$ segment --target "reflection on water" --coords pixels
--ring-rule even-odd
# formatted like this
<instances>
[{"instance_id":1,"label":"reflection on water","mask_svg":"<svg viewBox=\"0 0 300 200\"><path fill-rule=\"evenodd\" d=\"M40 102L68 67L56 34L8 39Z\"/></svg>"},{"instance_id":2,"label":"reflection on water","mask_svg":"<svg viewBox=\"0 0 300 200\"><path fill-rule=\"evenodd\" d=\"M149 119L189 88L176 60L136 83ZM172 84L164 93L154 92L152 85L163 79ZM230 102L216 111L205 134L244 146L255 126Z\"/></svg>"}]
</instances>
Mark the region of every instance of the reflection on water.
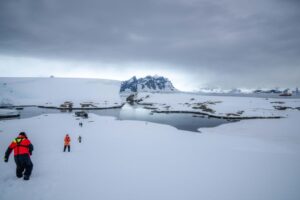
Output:
<instances>
[{"instance_id":1,"label":"reflection on water","mask_svg":"<svg viewBox=\"0 0 300 200\"><path fill-rule=\"evenodd\" d=\"M214 127L225 123L229 123L227 120L223 119L208 118L208 117L201 115L188 114L176 113L169 114L163 113L151 113L151 110L145 109L141 106L133 106L126 104L120 109L88 110L87 112L96 114L102 116L112 116L119 120L132 120L152 122L157 123L170 125L177 128L177 129L197 132L198 128L205 127ZM34 107L26 107L22 110L20 110L20 118L28 118L44 114L61 113L61 111L56 109L50 109Z\"/></svg>"},{"instance_id":2,"label":"reflection on water","mask_svg":"<svg viewBox=\"0 0 300 200\"><path fill-rule=\"evenodd\" d=\"M182 130L195 131L202 127L214 127L228 122L227 120L221 119L209 118L205 116L201 115L190 114L176 113L169 114L165 113L151 113L151 111L140 106L135 106L125 105L120 111L120 113L118 119L123 120L132 120L145 121L170 125Z\"/></svg>"}]
</instances>

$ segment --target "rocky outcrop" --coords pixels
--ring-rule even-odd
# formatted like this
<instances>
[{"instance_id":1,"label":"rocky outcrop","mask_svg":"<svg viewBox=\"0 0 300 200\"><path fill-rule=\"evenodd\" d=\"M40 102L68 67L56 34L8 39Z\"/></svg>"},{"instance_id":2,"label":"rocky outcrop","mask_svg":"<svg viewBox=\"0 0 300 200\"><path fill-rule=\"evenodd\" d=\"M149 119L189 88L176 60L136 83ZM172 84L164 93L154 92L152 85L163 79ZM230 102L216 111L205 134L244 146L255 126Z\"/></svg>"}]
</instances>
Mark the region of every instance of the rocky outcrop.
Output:
<instances>
[{"instance_id":1,"label":"rocky outcrop","mask_svg":"<svg viewBox=\"0 0 300 200\"><path fill-rule=\"evenodd\" d=\"M121 83L120 92L168 92L177 91L171 82L167 78L160 76L146 76L145 78L141 78L137 79L135 76L130 79Z\"/></svg>"}]
</instances>

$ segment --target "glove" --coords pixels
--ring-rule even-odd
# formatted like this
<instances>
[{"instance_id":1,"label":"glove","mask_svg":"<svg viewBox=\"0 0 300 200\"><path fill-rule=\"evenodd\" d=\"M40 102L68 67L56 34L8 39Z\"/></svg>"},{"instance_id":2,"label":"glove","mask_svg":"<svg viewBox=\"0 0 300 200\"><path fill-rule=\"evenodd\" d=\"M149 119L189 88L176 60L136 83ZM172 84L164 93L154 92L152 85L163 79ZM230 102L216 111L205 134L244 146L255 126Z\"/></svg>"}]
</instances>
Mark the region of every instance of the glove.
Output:
<instances>
[{"instance_id":1,"label":"glove","mask_svg":"<svg viewBox=\"0 0 300 200\"><path fill-rule=\"evenodd\" d=\"M4 162L8 162L8 158L5 158L4 156Z\"/></svg>"}]
</instances>

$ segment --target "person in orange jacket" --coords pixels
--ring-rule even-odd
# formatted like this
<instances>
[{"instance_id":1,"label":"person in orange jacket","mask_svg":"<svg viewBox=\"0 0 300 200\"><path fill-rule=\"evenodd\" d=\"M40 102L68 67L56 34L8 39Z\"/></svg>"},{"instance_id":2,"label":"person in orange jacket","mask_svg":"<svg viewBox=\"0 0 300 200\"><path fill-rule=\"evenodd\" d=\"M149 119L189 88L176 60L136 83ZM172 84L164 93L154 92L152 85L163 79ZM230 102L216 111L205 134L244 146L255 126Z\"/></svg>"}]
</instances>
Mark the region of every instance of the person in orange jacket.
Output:
<instances>
[{"instance_id":1,"label":"person in orange jacket","mask_svg":"<svg viewBox=\"0 0 300 200\"><path fill-rule=\"evenodd\" d=\"M33 147L25 132L21 132L17 138L15 138L7 149L5 154L4 161L7 162L12 151L14 151L14 157L16 165L16 175L18 178L22 178L24 174L24 180L29 180L33 167L33 165L30 158L30 155L32 155Z\"/></svg>"},{"instance_id":2,"label":"person in orange jacket","mask_svg":"<svg viewBox=\"0 0 300 200\"><path fill-rule=\"evenodd\" d=\"M70 145L71 139L69 135L67 133L64 139L64 153L66 150L66 148L68 148L68 152L70 152Z\"/></svg>"}]
</instances>

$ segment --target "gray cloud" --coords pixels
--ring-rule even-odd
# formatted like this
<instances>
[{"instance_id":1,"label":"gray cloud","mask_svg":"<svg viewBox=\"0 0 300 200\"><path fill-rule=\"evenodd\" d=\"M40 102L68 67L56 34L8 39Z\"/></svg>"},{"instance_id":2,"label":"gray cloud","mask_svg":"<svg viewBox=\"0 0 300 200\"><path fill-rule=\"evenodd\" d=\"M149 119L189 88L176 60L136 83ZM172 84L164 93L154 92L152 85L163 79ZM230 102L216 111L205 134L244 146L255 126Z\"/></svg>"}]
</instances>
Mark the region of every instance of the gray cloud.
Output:
<instances>
[{"instance_id":1,"label":"gray cloud","mask_svg":"<svg viewBox=\"0 0 300 200\"><path fill-rule=\"evenodd\" d=\"M201 78L204 71L213 74L209 84L228 87L241 86L249 87L278 85L293 86L299 85L300 75L300 3L296 0L222 0L218 1L204 0L130 0L126 1L116 0L105 1L95 0L87 0L83 1L75 0L33 0L29 1L17 0L1 0L0 5L0 54L5 55L38 57L42 58L57 59L118 63L131 62L160 63L167 69L174 68L184 70L197 82L197 78Z\"/></svg>"}]
</instances>

